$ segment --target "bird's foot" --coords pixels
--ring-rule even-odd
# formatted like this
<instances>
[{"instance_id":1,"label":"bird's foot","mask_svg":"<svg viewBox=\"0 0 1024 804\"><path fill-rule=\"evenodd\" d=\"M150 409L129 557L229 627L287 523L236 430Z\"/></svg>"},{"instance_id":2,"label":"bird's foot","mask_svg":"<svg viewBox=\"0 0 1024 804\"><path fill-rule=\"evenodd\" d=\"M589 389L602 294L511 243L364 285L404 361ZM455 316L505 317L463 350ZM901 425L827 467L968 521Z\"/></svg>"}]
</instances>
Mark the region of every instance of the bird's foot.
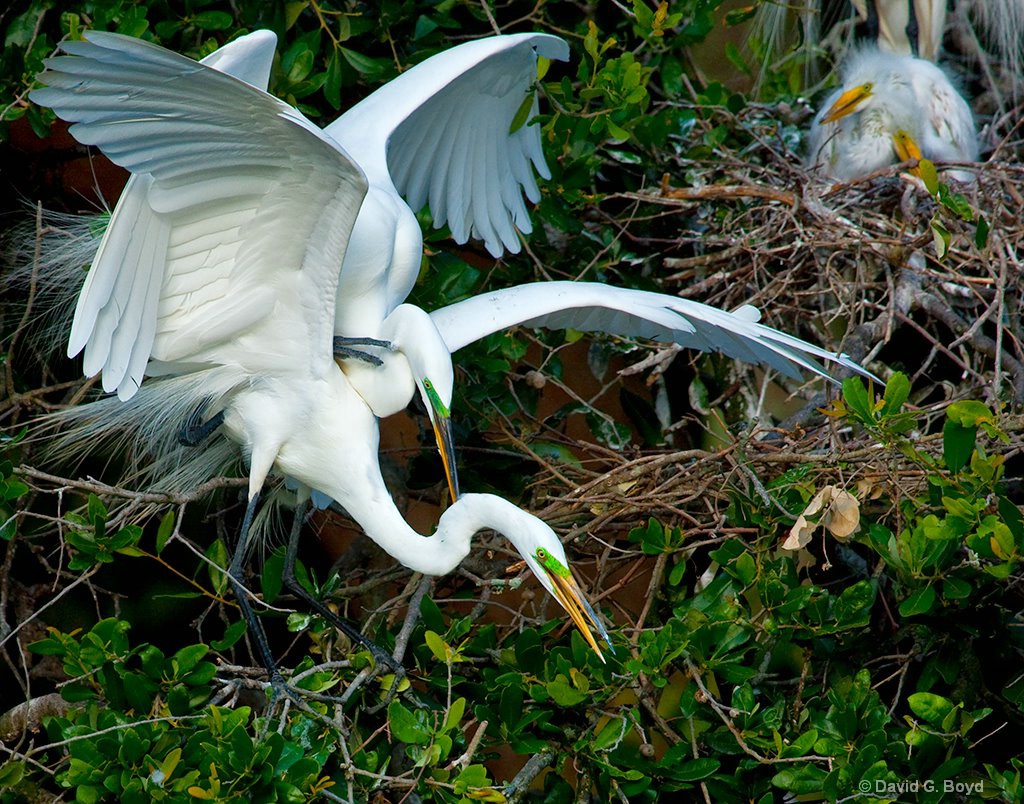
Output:
<instances>
[{"instance_id":1,"label":"bird's foot","mask_svg":"<svg viewBox=\"0 0 1024 804\"><path fill-rule=\"evenodd\" d=\"M370 338L335 336L333 340L333 346L334 356L339 359L357 359L378 367L383 365L383 361L378 357L364 350L353 348L357 346L368 346L393 351L394 347L390 341Z\"/></svg>"},{"instance_id":2,"label":"bird's foot","mask_svg":"<svg viewBox=\"0 0 1024 804\"><path fill-rule=\"evenodd\" d=\"M225 411L220 411L208 420L203 421L204 414L210 402L204 400L189 416L179 431L178 438L180 444L189 447L196 447L208 438L223 422L225 418Z\"/></svg>"}]
</instances>

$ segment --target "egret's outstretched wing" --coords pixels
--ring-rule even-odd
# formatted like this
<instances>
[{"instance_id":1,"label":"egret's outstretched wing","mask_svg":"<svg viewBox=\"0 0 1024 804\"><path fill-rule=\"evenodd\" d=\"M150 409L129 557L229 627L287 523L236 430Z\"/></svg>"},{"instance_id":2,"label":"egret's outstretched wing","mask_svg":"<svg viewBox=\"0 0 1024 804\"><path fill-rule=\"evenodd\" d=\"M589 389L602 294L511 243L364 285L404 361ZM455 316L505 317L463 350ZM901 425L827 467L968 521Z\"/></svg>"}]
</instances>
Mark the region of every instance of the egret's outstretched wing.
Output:
<instances>
[{"instance_id":1,"label":"egret's outstretched wing","mask_svg":"<svg viewBox=\"0 0 1024 804\"><path fill-rule=\"evenodd\" d=\"M364 176L342 150L292 107L232 77L151 44L115 34L91 32L85 42L66 42L65 55L49 61L40 79L47 87L32 93L32 99L75 124L70 131L80 142L98 146L115 162L135 173L152 176L146 187L124 205L123 217L145 221L145 227L111 226L96 261L105 262L105 252L133 256L136 261L120 263L116 272L90 273L76 317L76 343L87 343L87 368L104 372L104 387L127 399L135 393L148 360L160 361L164 372L195 364L236 364L251 371L310 370L318 374L330 364L335 288L347 241L366 188ZM134 204L150 210L140 215Z\"/></svg>"},{"instance_id":2,"label":"egret's outstretched wing","mask_svg":"<svg viewBox=\"0 0 1024 804\"><path fill-rule=\"evenodd\" d=\"M229 42L200 61L200 63L236 78L262 91L267 90L277 44L277 36L272 31L263 29L254 31Z\"/></svg>"},{"instance_id":3,"label":"egret's outstretched wing","mask_svg":"<svg viewBox=\"0 0 1024 804\"><path fill-rule=\"evenodd\" d=\"M83 370L89 377L109 367L102 376L107 390L112 390L128 378L123 390L130 395L141 381L150 353L157 317L144 313L154 305L150 294L158 293L165 266L164 252L151 248L152 242L166 243L170 237L171 218L156 213L146 201L154 180L150 174L134 174L129 179L113 211L102 242L95 255L84 288L79 297L67 349L68 356L73 357L86 348ZM261 90L267 87L277 39L271 31L261 30L236 39L203 59L201 63L237 78ZM137 282L132 286L133 294L119 307L108 304L122 266L134 266ZM99 335L116 329L121 334L117 340ZM137 331L122 314L125 310L130 310Z\"/></svg>"},{"instance_id":4,"label":"egret's outstretched wing","mask_svg":"<svg viewBox=\"0 0 1024 804\"><path fill-rule=\"evenodd\" d=\"M728 312L703 304L658 293L611 287L603 284L557 281L533 283L483 294L433 311L430 316L452 352L484 336L519 324L530 327L565 328L658 340L705 351L717 351L747 362L766 365L790 377L799 378L803 369L825 377L829 376L816 359L831 360L858 373L870 376L865 370L844 355L833 353L758 323L760 314L755 307L745 306L734 312Z\"/></svg>"},{"instance_id":5,"label":"egret's outstretched wing","mask_svg":"<svg viewBox=\"0 0 1024 804\"><path fill-rule=\"evenodd\" d=\"M513 34L472 41L442 52L409 69L345 113L325 129L364 170L372 183L392 183L414 211L429 203L436 227L447 223L456 242L463 243L471 237L481 238L492 255L500 256L504 248L515 254L521 248L515 230L528 233L532 230L522 193L533 203L540 197L533 170L545 178L551 177L542 152L539 127L524 125L511 132L518 110L529 100L537 75L537 55L561 61L568 59L568 46L561 38L544 34ZM536 113L536 98L532 98L531 117Z\"/></svg>"}]
</instances>

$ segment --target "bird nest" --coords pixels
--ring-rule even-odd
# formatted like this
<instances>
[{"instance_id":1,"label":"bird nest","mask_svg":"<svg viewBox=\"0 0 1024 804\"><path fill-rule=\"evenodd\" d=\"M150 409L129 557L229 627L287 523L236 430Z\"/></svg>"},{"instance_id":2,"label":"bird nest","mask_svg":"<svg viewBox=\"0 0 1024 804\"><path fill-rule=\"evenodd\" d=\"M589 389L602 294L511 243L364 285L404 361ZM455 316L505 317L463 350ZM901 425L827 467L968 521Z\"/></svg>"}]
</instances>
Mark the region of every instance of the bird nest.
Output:
<instances>
[{"instance_id":1,"label":"bird nest","mask_svg":"<svg viewBox=\"0 0 1024 804\"><path fill-rule=\"evenodd\" d=\"M943 413L949 402L974 398L1002 411L1008 440L988 447L1011 460L1024 445L1022 423L1009 413L1024 400L1024 342L1020 312L1024 222L1021 218L1024 141L1017 130L998 145L987 161L971 167L978 179L969 185L927 184L906 163L848 183L830 183L809 173L801 163L793 131L805 128L812 110L749 106L735 113L721 107L702 119L661 163L665 171L659 186L605 195L590 218L591 226L612 226L646 276L664 292L729 309L752 303L763 311L763 323L850 355L885 380L898 370L909 376L913 388L908 404L918 423L910 436L920 450L941 462ZM650 518L682 528L690 556L730 538L786 537L786 527L771 533L733 523L734 506L747 500L777 510L779 523L790 526L801 510L780 511L772 484L793 482L811 490L831 484L854 491L877 516L897 515L896 500L919 497L928 483L925 471L893 445L883 449L869 434L820 413L838 392L818 385L785 388L803 402L785 415L731 424L731 434L659 449L611 449L562 434L560 443L579 460L562 463L540 449L531 453L537 467L528 507L565 534L577 554L590 554L589 582L607 602L629 583L645 587L655 560L643 557L636 536ZM775 384L762 373L743 367L708 409L745 393L748 413ZM699 159L688 158L693 143L708 139L722 125L743 135ZM638 597L619 607L622 619L640 627L650 604ZM677 350L657 347L639 366L660 374ZM528 453L531 445L507 425L491 437ZM704 420L707 410L687 415Z\"/></svg>"}]
</instances>

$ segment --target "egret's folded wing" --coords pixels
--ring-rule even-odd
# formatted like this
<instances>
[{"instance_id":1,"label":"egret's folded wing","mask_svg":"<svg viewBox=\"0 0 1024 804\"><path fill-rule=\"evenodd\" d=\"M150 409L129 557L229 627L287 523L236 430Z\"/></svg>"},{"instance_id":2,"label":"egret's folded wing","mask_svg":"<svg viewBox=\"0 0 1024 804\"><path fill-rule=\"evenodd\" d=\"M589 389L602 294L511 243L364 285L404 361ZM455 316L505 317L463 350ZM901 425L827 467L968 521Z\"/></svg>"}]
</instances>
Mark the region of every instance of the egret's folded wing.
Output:
<instances>
[{"instance_id":1,"label":"egret's folded wing","mask_svg":"<svg viewBox=\"0 0 1024 804\"><path fill-rule=\"evenodd\" d=\"M523 125L512 131L512 124L524 103L531 103L530 118L536 113L536 97L530 98L537 78L537 56L566 61L569 48L563 39L547 34L512 34L471 41L442 52L409 69L342 115L325 129L366 172L372 182L390 180L414 211L429 203L436 227L448 224L455 240L461 244L471 237L482 239L490 252L497 257L506 249L514 253L520 249L516 229L529 234L531 226L522 194L535 203L540 197L533 170L545 178L551 177L543 156L539 126Z\"/></svg>"},{"instance_id":2,"label":"egret's folded wing","mask_svg":"<svg viewBox=\"0 0 1024 804\"><path fill-rule=\"evenodd\" d=\"M454 351L477 339L519 324L530 327L569 328L670 342L704 351L717 351L747 362L766 365L790 377L800 378L802 369L826 377L830 376L816 360L830 360L865 376L872 375L844 355L833 353L759 323L756 308L746 306L732 313L699 303L662 294L613 287L601 284L557 281L533 283L483 294L434 311L430 315L450 350Z\"/></svg>"},{"instance_id":3,"label":"egret's folded wing","mask_svg":"<svg viewBox=\"0 0 1024 804\"><path fill-rule=\"evenodd\" d=\"M114 272L91 274L82 293L103 301L77 338L89 343L88 367L104 371L104 387L128 399L140 383L147 360L160 360L164 371L176 364L236 364L251 371L325 370L330 364L335 290L347 240L366 189L365 178L342 150L292 107L234 78L144 41L95 31L85 41L64 44L67 55L50 60L40 79L47 87L33 93L32 99L75 124L69 130L79 141L100 147L112 160L133 172L151 176L138 201L150 210L141 215L126 204L124 218L142 221L145 226L112 225L101 249L136 260L121 263Z\"/></svg>"},{"instance_id":4,"label":"egret's folded wing","mask_svg":"<svg viewBox=\"0 0 1024 804\"><path fill-rule=\"evenodd\" d=\"M926 156L941 161L976 161L978 157L978 145L972 109L939 66L930 65L922 80L913 82L913 88L924 114L922 122L925 132Z\"/></svg>"}]
</instances>

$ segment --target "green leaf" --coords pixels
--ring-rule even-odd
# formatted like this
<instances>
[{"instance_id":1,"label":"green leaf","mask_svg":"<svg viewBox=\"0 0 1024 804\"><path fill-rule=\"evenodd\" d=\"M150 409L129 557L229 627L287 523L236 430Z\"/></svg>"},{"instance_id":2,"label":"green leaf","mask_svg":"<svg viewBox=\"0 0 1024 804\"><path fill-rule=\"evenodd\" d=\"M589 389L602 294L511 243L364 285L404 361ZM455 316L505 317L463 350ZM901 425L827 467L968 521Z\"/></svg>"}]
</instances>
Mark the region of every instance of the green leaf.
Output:
<instances>
[{"instance_id":1,"label":"green leaf","mask_svg":"<svg viewBox=\"0 0 1024 804\"><path fill-rule=\"evenodd\" d=\"M205 565L212 587L218 595L222 595L226 592L229 582L226 572L218 568L222 567L226 568L229 563L229 556L227 547L222 539L217 538L205 552L206 557L212 562Z\"/></svg>"},{"instance_id":2,"label":"green leaf","mask_svg":"<svg viewBox=\"0 0 1024 804\"><path fill-rule=\"evenodd\" d=\"M377 78L383 76L387 68L388 64L388 60L374 59L366 56L356 51L342 47L340 51L342 55L352 68L361 74L371 78Z\"/></svg>"},{"instance_id":3,"label":"green leaf","mask_svg":"<svg viewBox=\"0 0 1024 804\"><path fill-rule=\"evenodd\" d=\"M911 694L908 698L908 704L913 712L921 718L931 723L941 723L956 707L952 702L942 696L925 692Z\"/></svg>"},{"instance_id":4,"label":"green leaf","mask_svg":"<svg viewBox=\"0 0 1024 804\"><path fill-rule=\"evenodd\" d=\"M455 792L458 795L463 795L470 789L476 789L486 787L490 784L490 780L488 776L486 767L482 765L476 764L467 766L454 780Z\"/></svg>"},{"instance_id":5,"label":"green leaf","mask_svg":"<svg viewBox=\"0 0 1024 804\"><path fill-rule=\"evenodd\" d=\"M675 781L692 782L707 778L717 771L721 765L721 761L714 758L697 758L677 765L668 773Z\"/></svg>"},{"instance_id":6,"label":"green leaf","mask_svg":"<svg viewBox=\"0 0 1024 804\"><path fill-rule=\"evenodd\" d=\"M289 83L294 85L305 80L311 74L314 64L315 54L307 48L301 48L297 50L294 49L289 51L282 63L288 65L286 72L286 77Z\"/></svg>"},{"instance_id":7,"label":"green leaf","mask_svg":"<svg viewBox=\"0 0 1024 804\"><path fill-rule=\"evenodd\" d=\"M628 724L625 718L612 718L603 726L601 730L596 736L591 743L591 749L595 751L607 751L618 745L626 734Z\"/></svg>"},{"instance_id":8,"label":"green leaf","mask_svg":"<svg viewBox=\"0 0 1024 804\"><path fill-rule=\"evenodd\" d=\"M0 789L9 789L20 783L25 774L25 767L24 763L17 761L11 760L0 766Z\"/></svg>"},{"instance_id":9,"label":"green leaf","mask_svg":"<svg viewBox=\"0 0 1024 804\"><path fill-rule=\"evenodd\" d=\"M285 557L284 553L279 547L265 559L260 575L260 587L263 598L266 602L272 604L280 594L283 586L283 572Z\"/></svg>"},{"instance_id":10,"label":"green leaf","mask_svg":"<svg viewBox=\"0 0 1024 804\"><path fill-rule=\"evenodd\" d=\"M933 607L936 601L937 594L933 586L927 586L916 591L903 601L901 603L899 607L900 614L905 617L910 617L928 613Z\"/></svg>"},{"instance_id":11,"label":"green leaf","mask_svg":"<svg viewBox=\"0 0 1024 804\"><path fill-rule=\"evenodd\" d=\"M990 231L990 226L987 220L984 216L979 216L977 222L975 234L975 245L980 250L984 249L987 245Z\"/></svg>"},{"instance_id":12,"label":"green leaf","mask_svg":"<svg viewBox=\"0 0 1024 804\"><path fill-rule=\"evenodd\" d=\"M860 377L852 377L844 380L842 387L843 400L853 413L865 423L871 423L874 419L872 408L865 385Z\"/></svg>"},{"instance_id":13,"label":"green leaf","mask_svg":"<svg viewBox=\"0 0 1024 804\"><path fill-rule=\"evenodd\" d=\"M445 663L449 663L451 659L451 649L440 636L436 632L427 630L424 635L424 640L431 652L438 661Z\"/></svg>"},{"instance_id":14,"label":"green leaf","mask_svg":"<svg viewBox=\"0 0 1024 804\"><path fill-rule=\"evenodd\" d=\"M949 250L951 242L951 233L937 218L933 218L930 225L933 236L933 241L938 259L943 259L947 254Z\"/></svg>"},{"instance_id":15,"label":"green leaf","mask_svg":"<svg viewBox=\"0 0 1024 804\"><path fill-rule=\"evenodd\" d=\"M323 88L325 98L332 107L336 110L340 109L341 101L341 91L342 75L341 62L338 51L336 49L332 54L328 62Z\"/></svg>"},{"instance_id":16,"label":"green leaf","mask_svg":"<svg viewBox=\"0 0 1024 804\"><path fill-rule=\"evenodd\" d=\"M174 532L175 518L175 511L169 510L161 519L156 538L156 554L160 555Z\"/></svg>"},{"instance_id":17,"label":"green leaf","mask_svg":"<svg viewBox=\"0 0 1024 804\"><path fill-rule=\"evenodd\" d=\"M285 30L290 30L295 24L303 11L307 8L309 4L308 0L302 0L298 2L289 2L285 3Z\"/></svg>"},{"instance_id":18,"label":"green leaf","mask_svg":"<svg viewBox=\"0 0 1024 804\"><path fill-rule=\"evenodd\" d=\"M952 472L959 472L967 465L975 448L976 438L976 428L962 426L950 418L944 423L943 432L943 457L946 467Z\"/></svg>"},{"instance_id":19,"label":"green leaf","mask_svg":"<svg viewBox=\"0 0 1024 804\"><path fill-rule=\"evenodd\" d=\"M755 561L749 552L745 552L737 558L734 565L735 574L738 580L745 585L749 585L755 580L757 573L757 566Z\"/></svg>"},{"instance_id":20,"label":"green leaf","mask_svg":"<svg viewBox=\"0 0 1024 804\"><path fill-rule=\"evenodd\" d=\"M976 426L986 423L995 423L995 418L991 409L983 403L973 400L961 400L951 403L946 410L947 418L965 427Z\"/></svg>"},{"instance_id":21,"label":"green leaf","mask_svg":"<svg viewBox=\"0 0 1024 804\"><path fill-rule=\"evenodd\" d=\"M541 440L537 441L531 441L529 445L530 449L540 457L548 460L552 460L580 468L582 468L582 463L567 445L548 441Z\"/></svg>"},{"instance_id":22,"label":"green leaf","mask_svg":"<svg viewBox=\"0 0 1024 804\"><path fill-rule=\"evenodd\" d=\"M534 96L534 92L528 92L525 96L514 116L509 128L509 135L513 134L525 125L529 118L533 106Z\"/></svg>"},{"instance_id":23,"label":"green leaf","mask_svg":"<svg viewBox=\"0 0 1024 804\"><path fill-rule=\"evenodd\" d=\"M887 381L883 399L882 415L891 415L899 412L909 395L910 389L910 381L903 372L897 372Z\"/></svg>"},{"instance_id":24,"label":"green leaf","mask_svg":"<svg viewBox=\"0 0 1024 804\"><path fill-rule=\"evenodd\" d=\"M918 166L919 174L929 193L934 196L938 195L939 185L938 174L934 164L929 159L921 159Z\"/></svg>"},{"instance_id":25,"label":"green leaf","mask_svg":"<svg viewBox=\"0 0 1024 804\"><path fill-rule=\"evenodd\" d=\"M442 727L442 731L450 731L459 726L465 713L466 706L467 702L465 698L460 697L453 702L446 715Z\"/></svg>"},{"instance_id":26,"label":"green leaf","mask_svg":"<svg viewBox=\"0 0 1024 804\"><path fill-rule=\"evenodd\" d=\"M420 15L417 19L415 25L412 40L417 41L428 35L438 28L438 24L424 15Z\"/></svg>"},{"instance_id":27,"label":"green leaf","mask_svg":"<svg viewBox=\"0 0 1024 804\"><path fill-rule=\"evenodd\" d=\"M246 629L246 624L244 620L239 620L229 625L225 630L224 637L219 640L212 640L210 644L211 648L219 652L227 650L238 642L245 633Z\"/></svg>"},{"instance_id":28,"label":"green leaf","mask_svg":"<svg viewBox=\"0 0 1024 804\"><path fill-rule=\"evenodd\" d=\"M394 737L400 741L411 745L424 744L430 740L430 731L418 722L414 713L408 709L399 700L393 700L388 708L388 719L391 731Z\"/></svg>"},{"instance_id":29,"label":"green leaf","mask_svg":"<svg viewBox=\"0 0 1024 804\"><path fill-rule=\"evenodd\" d=\"M175 677L180 677L193 669L209 652L209 647L204 644L195 644L183 648L173 655L170 661L175 672Z\"/></svg>"},{"instance_id":30,"label":"green leaf","mask_svg":"<svg viewBox=\"0 0 1024 804\"><path fill-rule=\"evenodd\" d=\"M590 697L589 692L585 692L578 690L571 686L566 678L560 675L554 680L546 684L545 689L553 700L561 706L571 707L580 703Z\"/></svg>"},{"instance_id":31,"label":"green leaf","mask_svg":"<svg viewBox=\"0 0 1024 804\"><path fill-rule=\"evenodd\" d=\"M198 13L192 17L192 22L198 27L203 30L214 31L227 30L232 26L233 18L229 13L221 11L204 11Z\"/></svg>"}]
</instances>

